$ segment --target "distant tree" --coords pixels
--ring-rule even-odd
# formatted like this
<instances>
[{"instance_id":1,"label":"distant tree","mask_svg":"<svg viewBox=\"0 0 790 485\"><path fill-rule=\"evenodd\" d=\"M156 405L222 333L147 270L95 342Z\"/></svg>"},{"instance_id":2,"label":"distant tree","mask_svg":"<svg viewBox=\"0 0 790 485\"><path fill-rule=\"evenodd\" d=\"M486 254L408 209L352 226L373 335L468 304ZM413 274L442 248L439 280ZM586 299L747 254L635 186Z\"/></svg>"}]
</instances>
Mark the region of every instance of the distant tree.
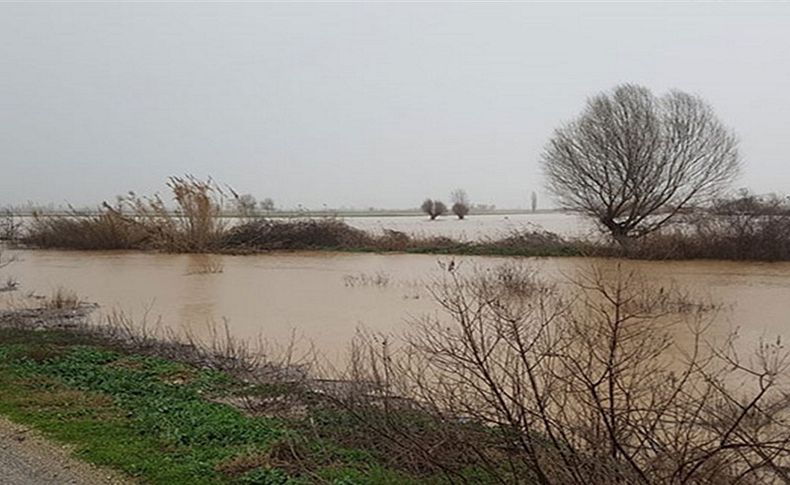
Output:
<instances>
[{"instance_id":1,"label":"distant tree","mask_svg":"<svg viewBox=\"0 0 790 485\"><path fill-rule=\"evenodd\" d=\"M15 241L19 236L22 223L15 215L13 211L9 207L0 212L0 240ZM2 267L1 262L0 267Z\"/></svg>"},{"instance_id":2,"label":"distant tree","mask_svg":"<svg viewBox=\"0 0 790 485\"><path fill-rule=\"evenodd\" d=\"M495 210L496 206L493 204L485 204L479 203L474 205L474 208L476 212L490 212Z\"/></svg>"},{"instance_id":3,"label":"distant tree","mask_svg":"<svg viewBox=\"0 0 790 485\"><path fill-rule=\"evenodd\" d=\"M244 194L242 195L238 195L235 200L237 210L240 216L245 217L253 217L257 206L257 202L254 196L250 194Z\"/></svg>"},{"instance_id":4,"label":"distant tree","mask_svg":"<svg viewBox=\"0 0 790 485\"><path fill-rule=\"evenodd\" d=\"M444 214L447 212L447 208L444 203L438 200L433 200L429 198L423 202L421 206L421 210L429 216L431 220L435 220L439 216Z\"/></svg>"},{"instance_id":5,"label":"distant tree","mask_svg":"<svg viewBox=\"0 0 790 485\"><path fill-rule=\"evenodd\" d=\"M457 189L452 193L450 197L453 204L451 208L452 212L461 220L469 213L470 209L470 203L468 195L465 190L461 189Z\"/></svg>"},{"instance_id":6,"label":"distant tree","mask_svg":"<svg viewBox=\"0 0 790 485\"><path fill-rule=\"evenodd\" d=\"M620 85L610 93L602 93L590 99L581 115L574 121L556 130L543 155L542 163L548 186L563 208L584 212L595 218L624 247L633 239L657 230L686 207L709 201L738 174L739 158L736 138L717 118L709 105L698 97L675 90L661 97L655 97L648 88L632 85Z\"/></svg>"},{"instance_id":7,"label":"distant tree","mask_svg":"<svg viewBox=\"0 0 790 485\"><path fill-rule=\"evenodd\" d=\"M268 197L260 201L259 204L260 209L266 212L270 212L275 210L275 205L274 200Z\"/></svg>"},{"instance_id":8,"label":"distant tree","mask_svg":"<svg viewBox=\"0 0 790 485\"><path fill-rule=\"evenodd\" d=\"M531 208L532 212L536 212L537 208L538 200L537 195L535 191L532 191L531 196Z\"/></svg>"}]
</instances>

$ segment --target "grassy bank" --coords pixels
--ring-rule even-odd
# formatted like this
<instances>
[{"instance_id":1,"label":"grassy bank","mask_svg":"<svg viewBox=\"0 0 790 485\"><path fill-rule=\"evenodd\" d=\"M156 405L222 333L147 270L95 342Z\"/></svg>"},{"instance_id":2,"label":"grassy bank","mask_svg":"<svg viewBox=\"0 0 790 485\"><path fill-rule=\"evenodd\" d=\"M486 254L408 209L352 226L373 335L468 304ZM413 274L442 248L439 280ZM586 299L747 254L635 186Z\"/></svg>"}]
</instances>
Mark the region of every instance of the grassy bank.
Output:
<instances>
[{"instance_id":1,"label":"grassy bank","mask_svg":"<svg viewBox=\"0 0 790 485\"><path fill-rule=\"evenodd\" d=\"M0 412L17 422L38 429L57 441L74 446L76 456L98 465L117 469L148 484L212 484L216 483L267 484L329 483L344 484L449 483L441 472L409 461L409 457L390 452L395 446L374 435L350 413L334 405L321 393L290 382L251 383L238 377L238 372L218 370L215 365L195 365L194 354L180 346L183 358L162 358L174 344L162 342L156 349L140 342L121 342L105 333L62 322L71 320L69 310L43 310L19 314L7 313L0 316ZM455 472L475 481L486 479L472 468ZM412 426L421 426L416 418Z\"/></svg>"}]
</instances>

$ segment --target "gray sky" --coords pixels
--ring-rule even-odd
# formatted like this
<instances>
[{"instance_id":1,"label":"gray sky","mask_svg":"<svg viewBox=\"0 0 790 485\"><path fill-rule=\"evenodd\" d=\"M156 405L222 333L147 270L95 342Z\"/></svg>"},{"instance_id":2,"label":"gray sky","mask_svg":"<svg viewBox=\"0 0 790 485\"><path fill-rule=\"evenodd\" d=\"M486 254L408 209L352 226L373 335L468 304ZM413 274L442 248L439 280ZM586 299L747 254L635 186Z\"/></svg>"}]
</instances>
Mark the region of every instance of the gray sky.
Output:
<instances>
[{"instance_id":1,"label":"gray sky","mask_svg":"<svg viewBox=\"0 0 790 485\"><path fill-rule=\"evenodd\" d=\"M580 111L586 97L625 81L643 84L659 92L673 87L699 94L713 104L721 118L739 134L746 171L737 185L767 191L790 192L790 3L690 4L270 4L61 4L0 4L0 205L25 202L93 204L131 189L145 194L160 190L167 175L189 173L212 177L259 198L270 196L281 206L411 207L427 195L446 199L452 188L465 187L473 200L502 207L527 206L531 190L541 191L540 151L554 128Z\"/></svg>"}]
</instances>

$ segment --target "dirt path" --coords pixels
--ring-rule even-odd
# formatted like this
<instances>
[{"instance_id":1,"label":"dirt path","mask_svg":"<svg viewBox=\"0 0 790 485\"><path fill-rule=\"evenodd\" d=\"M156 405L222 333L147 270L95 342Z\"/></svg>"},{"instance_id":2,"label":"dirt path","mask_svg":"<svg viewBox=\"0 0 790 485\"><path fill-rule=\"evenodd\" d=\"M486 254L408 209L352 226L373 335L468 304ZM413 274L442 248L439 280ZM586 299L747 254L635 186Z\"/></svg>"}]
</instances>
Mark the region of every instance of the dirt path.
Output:
<instances>
[{"instance_id":1,"label":"dirt path","mask_svg":"<svg viewBox=\"0 0 790 485\"><path fill-rule=\"evenodd\" d=\"M56 485L75 484L96 485L103 484L124 485L133 483L114 472L101 469L78 460L71 456L68 448L45 439L35 431L11 422L0 415L0 485Z\"/></svg>"}]
</instances>

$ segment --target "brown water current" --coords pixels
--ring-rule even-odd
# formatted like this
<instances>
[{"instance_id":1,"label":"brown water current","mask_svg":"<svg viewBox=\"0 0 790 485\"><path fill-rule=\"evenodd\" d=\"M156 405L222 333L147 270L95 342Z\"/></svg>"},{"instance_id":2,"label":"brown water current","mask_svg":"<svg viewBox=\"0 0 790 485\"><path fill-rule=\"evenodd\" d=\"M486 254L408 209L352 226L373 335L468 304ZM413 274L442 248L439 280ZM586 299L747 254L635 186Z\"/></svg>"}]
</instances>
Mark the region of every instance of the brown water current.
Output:
<instances>
[{"instance_id":1,"label":"brown water current","mask_svg":"<svg viewBox=\"0 0 790 485\"><path fill-rule=\"evenodd\" d=\"M177 330L189 329L200 335L206 331L208 323L227 320L233 335L249 340L260 336L272 342L286 342L294 335L310 343L331 359L339 357L358 328L394 334L404 329L410 319L439 312L424 286L442 273L438 261L450 261L449 256L312 252L278 253L243 256L181 255L128 252L72 252L41 250L6 252L19 260L2 271L19 280L20 290L2 296L4 306L32 292L47 296L60 287L74 291L83 300L99 303L103 312L118 308L139 319L148 310L150 320L161 316L162 325ZM790 337L790 263L723 262L719 261L645 262L622 262L660 285L675 284L697 297L708 298L726 307L717 317L712 333L721 335L739 327L741 346L752 346L762 337L773 340L779 335ZM563 282L591 264L616 265L617 260L593 260L582 258L525 258L520 261L533 266L546 280ZM454 257L463 268L494 266L514 258L480 257Z\"/></svg>"}]
</instances>

